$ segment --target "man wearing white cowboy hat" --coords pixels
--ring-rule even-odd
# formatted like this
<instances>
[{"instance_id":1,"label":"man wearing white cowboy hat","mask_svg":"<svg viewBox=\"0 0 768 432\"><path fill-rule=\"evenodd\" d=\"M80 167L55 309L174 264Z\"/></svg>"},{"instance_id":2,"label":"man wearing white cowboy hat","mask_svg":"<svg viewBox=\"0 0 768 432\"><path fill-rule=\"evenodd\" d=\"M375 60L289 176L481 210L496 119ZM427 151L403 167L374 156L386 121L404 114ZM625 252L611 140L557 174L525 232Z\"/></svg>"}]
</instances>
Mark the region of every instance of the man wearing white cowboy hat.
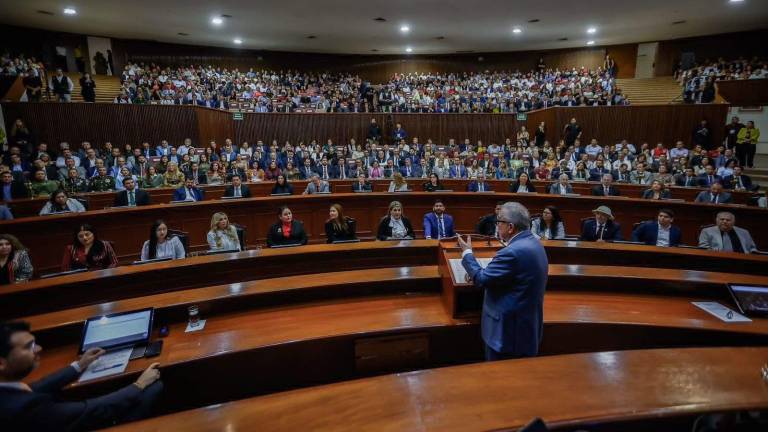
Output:
<instances>
[{"instance_id":1,"label":"man wearing white cowboy hat","mask_svg":"<svg viewBox=\"0 0 768 432\"><path fill-rule=\"evenodd\" d=\"M600 206L593 211L594 219L586 220L583 224L580 239L584 241L595 241L599 242L606 241L623 240L620 225L614 221L614 217L610 208L606 206Z\"/></svg>"}]
</instances>

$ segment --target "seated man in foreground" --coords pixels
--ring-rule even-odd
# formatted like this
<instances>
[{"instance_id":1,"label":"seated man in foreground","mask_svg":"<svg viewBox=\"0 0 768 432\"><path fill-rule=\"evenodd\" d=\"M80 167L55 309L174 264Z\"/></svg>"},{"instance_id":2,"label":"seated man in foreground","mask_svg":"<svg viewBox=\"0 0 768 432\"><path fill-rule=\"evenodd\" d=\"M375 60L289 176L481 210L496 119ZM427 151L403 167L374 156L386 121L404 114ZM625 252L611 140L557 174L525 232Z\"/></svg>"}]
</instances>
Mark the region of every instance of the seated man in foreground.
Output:
<instances>
[{"instance_id":1,"label":"seated man in foreground","mask_svg":"<svg viewBox=\"0 0 768 432\"><path fill-rule=\"evenodd\" d=\"M52 430L89 430L107 427L122 422L132 421L148 417L154 404L163 389L157 362L153 364L142 373L136 382L107 395L82 401L59 401L57 395L66 385L76 380L85 369L105 352L96 347L85 352L80 360L30 385L22 382L39 364L39 357L42 347L36 344L35 337L30 333L28 324L24 322L0 323L0 422L5 430L47 431Z\"/></svg>"},{"instance_id":2,"label":"seated man in foreground","mask_svg":"<svg viewBox=\"0 0 768 432\"><path fill-rule=\"evenodd\" d=\"M721 251L743 253L749 254L757 250L756 246L749 232L745 229L735 226L735 217L733 213L729 212L719 212L716 217L716 225L702 229L699 238L699 247L717 251Z\"/></svg>"}]
</instances>

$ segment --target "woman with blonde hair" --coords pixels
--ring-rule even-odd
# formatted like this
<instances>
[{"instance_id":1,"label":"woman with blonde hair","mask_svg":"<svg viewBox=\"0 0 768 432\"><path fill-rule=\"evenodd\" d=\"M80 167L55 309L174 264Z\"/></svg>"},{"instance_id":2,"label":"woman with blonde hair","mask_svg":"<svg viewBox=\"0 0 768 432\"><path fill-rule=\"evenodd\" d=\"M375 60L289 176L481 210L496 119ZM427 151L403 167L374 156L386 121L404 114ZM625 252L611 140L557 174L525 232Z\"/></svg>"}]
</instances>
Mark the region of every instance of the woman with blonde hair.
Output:
<instances>
[{"instance_id":1,"label":"woman with blonde hair","mask_svg":"<svg viewBox=\"0 0 768 432\"><path fill-rule=\"evenodd\" d=\"M388 190L388 192L401 192L408 191L408 185L405 179L401 173L397 172L393 174L393 179L390 183Z\"/></svg>"},{"instance_id":2,"label":"woman with blonde hair","mask_svg":"<svg viewBox=\"0 0 768 432\"><path fill-rule=\"evenodd\" d=\"M400 239L415 239L415 234L413 228L409 220L403 214L403 205L398 201L392 201L389 206L387 216L381 219L377 232L377 239L381 240Z\"/></svg>"},{"instance_id":3,"label":"woman with blonde hair","mask_svg":"<svg viewBox=\"0 0 768 432\"><path fill-rule=\"evenodd\" d=\"M165 180L164 185L170 187L180 187L184 183L185 179L184 173L180 170L175 162L169 162L164 176Z\"/></svg>"},{"instance_id":4,"label":"woman with blonde hair","mask_svg":"<svg viewBox=\"0 0 768 432\"><path fill-rule=\"evenodd\" d=\"M207 235L207 240L210 250L233 250L240 251L241 249L236 228L230 223L227 215L221 211L213 214L210 225L210 229Z\"/></svg>"}]
</instances>

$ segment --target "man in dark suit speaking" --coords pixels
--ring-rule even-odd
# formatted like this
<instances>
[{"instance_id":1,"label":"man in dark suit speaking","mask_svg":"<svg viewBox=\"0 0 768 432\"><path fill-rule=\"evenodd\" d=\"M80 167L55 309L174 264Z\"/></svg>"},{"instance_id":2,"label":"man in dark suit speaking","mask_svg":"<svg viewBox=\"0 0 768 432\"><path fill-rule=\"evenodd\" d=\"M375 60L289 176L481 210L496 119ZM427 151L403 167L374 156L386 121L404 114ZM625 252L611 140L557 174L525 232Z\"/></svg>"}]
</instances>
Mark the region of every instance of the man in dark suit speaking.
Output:
<instances>
[{"instance_id":1,"label":"man in dark suit speaking","mask_svg":"<svg viewBox=\"0 0 768 432\"><path fill-rule=\"evenodd\" d=\"M462 251L462 264L468 276L476 286L484 290L484 298L481 322L482 337L485 343L486 360L497 360L537 355L543 331L543 300L548 274L548 260L542 244L530 231L530 218L528 210L519 203L507 202L501 208L497 217L498 235L505 247L499 251L484 270L473 255L471 241L468 236L465 241L459 234L458 243Z\"/></svg>"},{"instance_id":2,"label":"man in dark suit speaking","mask_svg":"<svg viewBox=\"0 0 768 432\"><path fill-rule=\"evenodd\" d=\"M58 394L64 386L76 380L85 369L105 352L99 348L93 348L85 352L81 358L68 366L32 384L22 382L38 365L42 347L36 343L34 335L30 333L28 324L24 322L0 323L0 423L7 431L62 431L99 429L111 426L116 423L137 420L148 416L162 389L158 364L154 363L140 375L136 382L106 395L91 399L76 401L59 399Z\"/></svg>"}]
</instances>

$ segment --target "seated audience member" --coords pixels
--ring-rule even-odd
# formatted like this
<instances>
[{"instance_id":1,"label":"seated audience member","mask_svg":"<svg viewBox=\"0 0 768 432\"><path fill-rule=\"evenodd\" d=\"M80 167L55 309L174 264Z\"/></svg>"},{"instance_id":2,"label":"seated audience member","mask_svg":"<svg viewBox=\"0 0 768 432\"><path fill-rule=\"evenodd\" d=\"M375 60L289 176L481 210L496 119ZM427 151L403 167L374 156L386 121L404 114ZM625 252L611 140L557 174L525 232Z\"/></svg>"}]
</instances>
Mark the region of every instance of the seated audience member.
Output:
<instances>
[{"instance_id":1,"label":"seated audience member","mask_svg":"<svg viewBox=\"0 0 768 432\"><path fill-rule=\"evenodd\" d=\"M400 172L403 177L410 178L418 178L422 176L422 169L419 165L414 166L411 158L406 158L405 161L404 166L400 168Z\"/></svg>"},{"instance_id":2,"label":"seated audience member","mask_svg":"<svg viewBox=\"0 0 768 432\"><path fill-rule=\"evenodd\" d=\"M616 187L612 185L613 178L612 174L604 174L601 178L601 185L592 188L592 196L620 196L620 191Z\"/></svg>"},{"instance_id":3,"label":"seated audience member","mask_svg":"<svg viewBox=\"0 0 768 432\"><path fill-rule=\"evenodd\" d=\"M436 173L432 172L429 176L429 181L424 183L422 187L425 192L433 192L439 190L444 190L443 186L439 177Z\"/></svg>"},{"instance_id":4,"label":"seated audience member","mask_svg":"<svg viewBox=\"0 0 768 432\"><path fill-rule=\"evenodd\" d=\"M286 178L285 174L278 175L275 183L272 189L271 194L293 194L293 187Z\"/></svg>"},{"instance_id":5,"label":"seated audience member","mask_svg":"<svg viewBox=\"0 0 768 432\"><path fill-rule=\"evenodd\" d=\"M493 191L491 185L486 182L486 177L484 173L480 172L477 176L475 181L470 182L467 190L470 192L488 192Z\"/></svg>"},{"instance_id":6,"label":"seated audience member","mask_svg":"<svg viewBox=\"0 0 768 432\"><path fill-rule=\"evenodd\" d=\"M493 213L484 216L480 218L478 224L476 228L476 232L482 235L494 237L494 238L498 237L496 222L504 202L500 201L497 202Z\"/></svg>"},{"instance_id":7,"label":"seated audience member","mask_svg":"<svg viewBox=\"0 0 768 432\"><path fill-rule=\"evenodd\" d=\"M370 168L369 169L368 173L368 177L372 179L379 179L384 178L384 169L380 167L380 165L378 161L374 161Z\"/></svg>"},{"instance_id":8,"label":"seated audience member","mask_svg":"<svg viewBox=\"0 0 768 432\"><path fill-rule=\"evenodd\" d=\"M263 172L265 173L264 178L266 180L276 180L278 175L282 174L282 170L277 166L277 162L273 160L268 163L267 169Z\"/></svg>"},{"instance_id":9,"label":"seated audience member","mask_svg":"<svg viewBox=\"0 0 768 432\"><path fill-rule=\"evenodd\" d=\"M531 183L529 175L524 172L518 176L517 180L510 185L509 191L513 193L534 193L537 191L532 183Z\"/></svg>"},{"instance_id":10,"label":"seated audience member","mask_svg":"<svg viewBox=\"0 0 768 432\"><path fill-rule=\"evenodd\" d=\"M582 226L581 240L588 241L595 241L600 242L605 241L622 240L622 236L619 224L615 222L610 208L606 206L599 206L597 209L593 210L594 218L585 221Z\"/></svg>"},{"instance_id":11,"label":"seated audience member","mask_svg":"<svg viewBox=\"0 0 768 432\"><path fill-rule=\"evenodd\" d=\"M359 171L357 178L357 181L352 184L352 188L353 192L372 192L372 186L370 182L366 181L366 175L363 171Z\"/></svg>"},{"instance_id":12,"label":"seated audience member","mask_svg":"<svg viewBox=\"0 0 768 432\"><path fill-rule=\"evenodd\" d=\"M4 205L0 205L0 220L14 220L13 215L11 211L8 207L9 206L2 204Z\"/></svg>"},{"instance_id":13,"label":"seated audience member","mask_svg":"<svg viewBox=\"0 0 768 432\"><path fill-rule=\"evenodd\" d=\"M635 228L632 234L632 241L644 243L648 245L652 245L664 247L675 247L680 244L681 236L681 229L673 224L674 220L674 212L670 209L661 208L658 212L656 221L651 220L643 222Z\"/></svg>"},{"instance_id":14,"label":"seated audience member","mask_svg":"<svg viewBox=\"0 0 768 432\"><path fill-rule=\"evenodd\" d=\"M716 217L716 225L702 229L699 238L699 247L717 251L723 251L749 254L757 250L756 246L749 232L745 229L735 226L735 214L728 212L719 212Z\"/></svg>"},{"instance_id":15,"label":"seated audience member","mask_svg":"<svg viewBox=\"0 0 768 432\"><path fill-rule=\"evenodd\" d=\"M586 165L583 161L579 161L575 166L572 172L572 179L575 181L585 182L589 180L590 175L587 169L586 170Z\"/></svg>"},{"instance_id":16,"label":"seated audience member","mask_svg":"<svg viewBox=\"0 0 768 432\"><path fill-rule=\"evenodd\" d=\"M93 227L88 224L81 224L75 231L72 244L66 246L62 262L61 271L68 271L80 269L95 270L99 270L118 266L118 260L110 242L99 240Z\"/></svg>"},{"instance_id":17,"label":"seated audience member","mask_svg":"<svg viewBox=\"0 0 768 432\"><path fill-rule=\"evenodd\" d=\"M204 193L201 189L197 188L194 184L194 179L190 178L187 178L182 186L174 191L173 197L173 201L188 201L193 202L202 201L204 198Z\"/></svg>"},{"instance_id":18,"label":"seated audience member","mask_svg":"<svg viewBox=\"0 0 768 432\"><path fill-rule=\"evenodd\" d=\"M74 168L70 168L68 171L68 176L61 181L61 187L65 190L71 195L76 194L83 193L88 191L88 183L83 177L79 176L78 171Z\"/></svg>"},{"instance_id":19,"label":"seated audience member","mask_svg":"<svg viewBox=\"0 0 768 432\"><path fill-rule=\"evenodd\" d=\"M207 235L207 242L210 250L225 250L240 251L241 247L236 227L230 223L227 215L221 211L213 214L210 225L210 229Z\"/></svg>"},{"instance_id":20,"label":"seated audience member","mask_svg":"<svg viewBox=\"0 0 768 432\"><path fill-rule=\"evenodd\" d=\"M308 241L307 235L304 228L303 223L293 218L291 210L286 206L282 206L278 212L278 221L270 227L267 237L267 245L270 247L286 245L305 245ZM319 178L318 174L313 174L313 177Z\"/></svg>"},{"instance_id":21,"label":"seated audience member","mask_svg":"<svg viewBox=\"0 0 768 432\"><path fill-rule=\"evenodd\" d=\"M565 173L559 175L558 181L549 186L549 194L562 195L573 194L574 192L572 187L569 182L569 176Z\"/></svg>"},{"instance_id":22,"label":"seated audience member","mask_svg":"<svg viewBox=\"0 0 768 432\"><path fill-rule=\"evenodd\" d=\"M699 175L699 187L709 187L715 183L722 183L723 181L721 177L715 174L713 165L707 165L705 168L705 172Z\"/></svg>"},{"instance_id":23,"label":"seated audience member","mask_svg":"<svg viewBox=\"0 0 768 432\"><path fill-rule=\"evenodd\" d=\"M123 180L124 189L115 195L114 206L116 207L131 206L129 207L138 206L145 206L150 204L150 197L148 193L137 188L136 182L133 178L129 177Z\"/></svg>"},{"instance_id":24,"label":"seated audience member","mask_svg":"<svg viewBox=\"0 0 768 432\"><path fill-rule=\"evenodd\" d=\"M658 200L667 199L671 198L671 193L660 180L653 180L651 187L643 192L642 197L643 199Z\"/></svg>"},{"instance_id":25,"label":"seated audience member","mask_svg":"<svg viewBox=\"0 0 768 432\"><path fill-rule=\"evenodd\" d=\"M214 161L210 164L210 168L206 176L206 184L211 185L223 185L226 177L226 173L220 161Z\"/></svg>"},{"instance_id":26,"label":"seated audience member","mask_svg":"<svg viewBox=\"0 0 768 432\"><path fill-rule=\"evenodd\" d=\"M699 178L694 175L694 169L690 167L686 167L683 173L676 176L675 185L683 187L699 187L700 185Z\"/></svg>"},{"instance_id":27,"label":"seated audience member","mask_svg":"<svg viewBox=\"0 0 768 432\"><path fill-rule=\"evenodd\" d=\"M724 192L722 184L717 182L710 185L709 190L700 192L695 199L695 202L700 203L727 204L732 202L732 196L729 192Z\"/></svg>"},{"instance_id":28,"label":"seated audience member","mask_svg":"<svg viewBox=\"0 0 768 432\"><path fill-rule=\"evenodd\" d=\"M671 186L674 184L675 180L672 174L669 173L669 170L666 164L660 164L658 168L658 172L652 178L661 182L665 186Z\"/></svg>"},{"instance_id":29,"label":"seated audience member","mask_svg":"<svg viewBox=\"0 0 768 432\"><path fill-rule=\"evenodd\" d=\"M445 206L442 200L437 199L434 203L432 212L425 214L423 220L424 234L426 239L440 239L455 236L453 217L445 212Z\"/></svg>"},{"instance_id":30,"label":"seated audience member","mask_svg":"<svg viewBox=\"0 0 768 432\"><path fill-rule=\"evenodd\" d=\"M630 183L644 185L649 185L653 178L653 174L649 171L647 171L644 163L638 163L635 170L630 173Z\"/></svg>"},{"instance_id":31,"label":"seated audience member","mask_svg":"<svg viewBox=\"0 0 768 432\"><path fill-rule=\"evenodd\" d=\"M344 216L342 206L338 204L334 204L330 206L329 214L329 218L325 223L326 243L332 243L336 241L351 240L356 240L356 221L349 217Z\"/></svg>"},{"instance_id":32,"label":"seated audience member","mask_svg":"<svg viewBox=\"0 0 768 432\"><path fill-rule=\"evenodd\" d=\"M629 170L629 164L625 163L621 163L619 168L613 171L612 174L613 177L617 183L630 183L631 177L631 173Z\"/></svg>"},{"instance_id":33,"label":"seated audience member","mask_svg":"<svg viewBox=\"0 0 768 432\"><path fill-rule=\"evenodd\" d=\"M559 214L559 210L554 206L546 206L542 212L541 216L532 220L531 225L531 233L537 238L546 240L557 239L565 239L565 233L564 224Z\"/></svg>"},{"instance_id":34,"label":"seated audience member","mask_svg":"<svg viewBox=\"0 0 768 432\"><path fill-rule=\"evenodd\" d=\"M90 186L89 190L92 192L98 192L113 191L116 189L116 185L114 177L107 175L107 168L103 166L98 168L97 175L91 178L90 182Z\"/></svg>"},{"instance_id":35,"label":"seated audience member","mask_svg":"<svg viewBox=\"0 0 768 432\"><path fill-rule=\"evenodd\" d=\"M725 188L740 191L752 191L756 189L752 182L751 177L747 175L743 174L743 170L741 166L735 166L733 169L733 175L724 178L724 184Z\"/></svg>"},{"instance_id":36,"label":"seated audience member","mask_svg":"<svg viewBox=\"0 0 768 432\"><path fill-rule=\"evenodd\" d=\"M402 204L398 201L392 201L389 206L388 211L388 215L382 218L379 224L377 232L377 239L381 240L400 239L415 239L415 234L410 222L403 214L403 209Z\"/></svg>"},{"instance_id":37,"label":"seated audience member","mask_svg":"<svg viewBox=\"0 0 768 432\"><path fill-rule=\"evenodd\" d=\"M49 199L39 213L40 217L41 216L66 212L70 212L77 213L86 211L83 205L75 199L69 197L67 193L63 189L59 189L52 194Z\"/></svg>"},{"instance_id":38,"label":"seated audience member","mask_svg":"<svg viewBox=\"0 0 768 432\"><path fill-rule=\"evenodd\" d=\"M45 179L45 171L39 170L35 171L33 180L30 182L30 186L32 193L33 197L47 197L52 195L56 191L60 189L60 185L57 181L49 180Z\"/></svg>"},{"instance_id":39,"label":"seated audience member","mask_svg":"<svg viewBox=\"0 0 768 432\"><path fill-rule=\"evenodd\" d=\"M242 180L240 175L233 175L231 180L232 184L226 188L223 197L247 198L251 198L251 192L248 186L243 184Z\"/></svg>"},{"instance_id":40,"label":"seated audience member","mask_svg":"<svg viewBox=\"0 0 768 432\"><path fill-rule=\"evenodd\" d=\"M165 222L161 220L156 220L150 228L149 240L145 241L141 251L140 258L142 261L154 259L170 258L173 259L182 259L186 256L182 242L178 237L174 236L168 237L168 228Z\"/></svg>"},{"instance_id":41,"label":"seated audience member","mask_svg":"<svg viewBox=\"0 0 768 432\"><path fill-rule=\"evenodd\" d=\"M120 169L120 173L115 177L116 190L121 191L125 188L123 183L125 179L132 179L137 182L137 177L131 173L128 167L125 166Z\"/></svg>"},{"instance_id":42,"label":"seated audience member","mask_svg":"<svg viewBox=\"0 0 768 432\"><path fill-rule=\"evenodd\" d=\"M392 178L394 179L390 183L388 188L388 192L405 192L409 191L408 184L404 177L399 172L395 172Z\"/></svg>"},{"instance_id":43,"label":"seated audience member","mask_svg":"<svg viewBox=\"0 0 768 432\"><path fill-rule=\"evenodd\" d=\"M328 181L321 180L318 174L314 173L311 175L311 179L302 195L316 194L319 193L330 193L330 186Z\"/></svg>"},{"instance_id":44,"label":"seated audience member","mask_svg":"<svg viewBox=\"0 0 768 432\"><path fill-rule=\"evenodd\" d=\"M0 234L0 285L6 285L27 280L31 278L34 270L30 258L26 249L15 236L8 234Z\"/></svg>"},{"instance_id":45,"label":"seated audience member","mask_svg":"<svg viewBox=\"0 0 768 432\"><path fill-rule=\"evenodd\" d=\"M191 162L189 165L189 169L186 172L182 171L186 176L191 177L195 180L195 184L207 184L207 171L201 170L199 164L195 162Z\"/></svg>"},{"instance_id":46,"label":"seated audience member","mask_svg":"<svg viewBox=\"0 0 768 432\"><path fill-rule=\"evenodd\" d=\"M59 397L65 386L75 381L88 366L106 352L101 348L90 348L80 358L64 368L28 385L22 381L38 366L42 346L37 343L28 323L24 322L0 323L0 416L3 420L3 430L16 431L92 430L106 428L118 423L138 420L149 416L163 388L157 362L150 365L135 382L106 395L85 400L63 399Z\"/></svg>"},{"instance_id":47,"label":"seated audience member","mask_svg":"<svg viewBox=\"0 0 768 432\"><path fill-rule=\"evenodd\" d=\"M154 166L148 166L146 175L140 179L140 187L143 189L148 189L162 187L164 184L164 176L161 174L159 174Z\"/></svg>"},{"instance_id":48,"label":"seated audience member","mask_svg":"<svg viewBox=\"0 0 768 432\"><path fill-rule=\"evenodd\" d=\"M168 187L177 187L182 186L185 182L185 176L183 172L179 169L177 164L173 162L170 162L164 175L164 185ZM193 183L194 185L194 178Z\"/></svg>"}]
</instances>

